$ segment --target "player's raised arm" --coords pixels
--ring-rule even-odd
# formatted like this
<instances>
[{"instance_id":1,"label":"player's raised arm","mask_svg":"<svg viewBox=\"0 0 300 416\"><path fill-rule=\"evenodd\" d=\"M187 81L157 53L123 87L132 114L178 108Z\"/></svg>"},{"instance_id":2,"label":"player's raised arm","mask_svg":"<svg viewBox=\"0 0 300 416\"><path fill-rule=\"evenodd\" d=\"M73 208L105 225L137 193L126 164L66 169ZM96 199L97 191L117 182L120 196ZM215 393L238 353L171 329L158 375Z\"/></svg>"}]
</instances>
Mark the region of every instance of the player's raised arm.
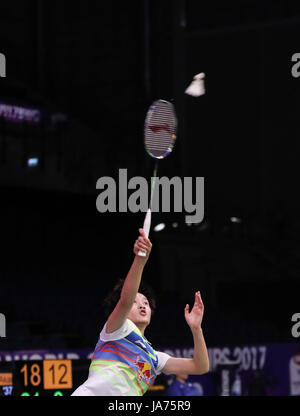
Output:
<instances>
[{"instance_id":1,"label":"player's raised arm","mask_svg":"<svg viewBox=\"0 0 300 416\"><path fill-rule=\"evenodd\" d=\"M173 357L168 360L163 368L163 372L169 374L203 374L209 371L209 360L207 348L201 326L204 311L204 307L201 296L199 291L195 293L195 303L190 313L188 304L184 310L185 319L191 330L194 342L194 354L193 358L177 358Z\"/></svg>"},{"instance_id":2,"label":"player's raised arm","mask_svg":"<svg viewBox=\"0 0 300 416\"><path fill-rule=\"evenodd\" d=\"M135 257L123 285L119 301L108 319L106 326L106 332L110 333L115 331L121 327L125 321L131 309L136 297L139 288L144 267L149 257L151 251L152 245L149 239L146 237L143 229L139 229L140 235L134 245L134 250ZM146 253L146 257L142 257L138 255L139 250Z\"/></svg>"}]
</instances>

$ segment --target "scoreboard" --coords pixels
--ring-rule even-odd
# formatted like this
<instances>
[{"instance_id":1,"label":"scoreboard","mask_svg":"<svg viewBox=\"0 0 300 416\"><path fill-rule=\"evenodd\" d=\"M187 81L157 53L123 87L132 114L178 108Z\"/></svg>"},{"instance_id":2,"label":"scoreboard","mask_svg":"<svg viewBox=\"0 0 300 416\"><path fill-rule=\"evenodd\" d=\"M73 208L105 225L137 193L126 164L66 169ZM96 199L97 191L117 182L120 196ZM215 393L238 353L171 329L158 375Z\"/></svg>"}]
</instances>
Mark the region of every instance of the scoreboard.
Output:
<instances>
[{"instance_id":1,"label":"scoreboard","mask_svg":"<svg viewBox=\"0 0 300 416\"><path fill-rule=\"evenodd\" d=\"M88 359L77 359L73 360L67 359L54 359L50 360L36 360L0 362L0 396L70 396L76 388L80 385L87 379L89 368L91 361ZM166 385L166 381L163 375L159 375L154 384L145 394L159 396L165 394Z\"/></svg>"},{"instance_id":2,"label":"scoreboard","mask_svg":"<svg viewBox=\"0 0 300 416\"><path fill-rule=\"evenodd\" d=\"M37 396L41 394L49 393L49 395L60 396L64 395L63 392L71 394L70 393L73 387L72 374L72 360L42 360L44 361L26 362L17 362L16 367L15 365L14 379L16 378L16 385L23 390L19 392L21 396L28 396L33 395Z\"/></svg>"},{"instance_id":3,"label":"scoreboard","mask_svg":"<svg viewBox=\"0 0 300 416\"><path fill-rule=\"evenodd\" d=\"M54 360L19 361L0 363L0 395L3 396L11 395L16 396L70 396L75 389L87 379L90 362L90 360L70 360L64 359L62 360L56 359Z\"/></svg>"}]
</instances>

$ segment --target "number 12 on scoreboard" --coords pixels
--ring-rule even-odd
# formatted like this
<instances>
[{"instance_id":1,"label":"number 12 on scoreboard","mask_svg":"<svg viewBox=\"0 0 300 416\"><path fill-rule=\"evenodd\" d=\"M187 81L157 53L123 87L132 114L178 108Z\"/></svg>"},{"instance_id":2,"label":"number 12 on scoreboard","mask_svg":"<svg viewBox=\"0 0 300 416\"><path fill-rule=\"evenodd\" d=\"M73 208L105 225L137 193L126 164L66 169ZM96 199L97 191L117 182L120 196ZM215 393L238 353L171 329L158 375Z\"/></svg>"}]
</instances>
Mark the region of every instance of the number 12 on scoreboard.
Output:
<instances>
[{"instance_id":1,"label":"number 12 on scoreboard","mask_svg":"<svg viewBox=\"0 0 300 416\"><path fill-rule=\"evenodd\" d=\"M72 375L71 360L43 360L44 380L44 389L61 389L63 388L68 389L72 389Z\"/></svg>"}]
</instances>

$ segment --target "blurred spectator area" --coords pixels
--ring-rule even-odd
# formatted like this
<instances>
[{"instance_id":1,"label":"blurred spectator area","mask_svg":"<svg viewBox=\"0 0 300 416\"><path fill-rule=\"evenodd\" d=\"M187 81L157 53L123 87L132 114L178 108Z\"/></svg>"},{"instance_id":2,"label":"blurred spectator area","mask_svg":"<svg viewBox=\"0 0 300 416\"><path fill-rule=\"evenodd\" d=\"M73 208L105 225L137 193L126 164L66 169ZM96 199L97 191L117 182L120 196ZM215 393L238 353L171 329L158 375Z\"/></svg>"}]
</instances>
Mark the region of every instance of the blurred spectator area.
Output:
<instances>
[{"instance_id":1,"label":"blurred spectator area","mask_svg":"<svg viewBox=\"0 0 300 416\"><path fill-rule=\"evenodd\" d=\"M118 278L126 276L133 258L132 245L136 237L137 225L142 223L143 216L138 214L101 214L96 211L94 196L82 196L11 188L7 189L1 188L2 199L0 221L2 248L0 270L1 285L0 296L0 310L7 317L7 338L0 341L3 348L21 349L34 348L93 348L105 321L102 305L103 300ZM239 231L236 223L210 218L208 227L188 226L182 221L175 229L170 222L162 232L151 232L153 247L150 260L145 269L143 278L152 285L157 296L157 309L146 335L154 345L167 346L175 345L187 346L192 345L192 337L185 321L183 311L186 303L193 305L195 291L200 290L205 304L205 314L203 324L208 346L221 344L281 342L290 341L290 320L293 313L297 312L299 285L298 273L299 259L295 247L298 243L298 233L294 234L295 221L283 219L275 224L263 220L263 227L254 221L244 218ZM110 232L112 223L114 232Z\"/></svg>"},{"instance_id":2,"label":"blurred spectator area","mask_svg":"<svg viewBox=\"0 0 300 416\"><path fill-rule=\"evenodd\" d=\"M118 278L126 276L133 257L132 246L145 217L141 213L101 214L96 211L96 180L102 176L117 176L119 168L128 168L128 176L139 175L149 177L152 171L151 160L145 154L143 144L143 123L148 105L156 98L175 99L179 122L178 143L172 157L163 162L159 175L205 177L205 221L188 227L183 218L165 214L153 216L153 225L167 221L165 229L159 233L151 232L153 247L150 261L144 271L144 277L154 288L158 297L158 308L147 334L154 346L192 345L192 338L183 316L185 303L193 304L194 292L200 289L205 305L204 328L208 345L290 341L290 318L299 308L300 235L298 185L299 152L298 127L298 80L291 76L291 57L299 48L299 5L290 1L267 2L266 6L256 1L206 3L175 1L129 2L122 4L106 1L75 6L55 0L50 2L32 1L4 2L0 17L1 51L7 58L7 78L1 80L1 103L40 111L39 122L11 119L2 108L0 115L0 232L1 244L0 267L0 311L7 317L7 338L1 340L1 348L19 349L34 348L93 348L105 320L101 302ZM205 70L207 94L197 101L182 94L193 75ZM148 39L145 32L147 20L151 29ZM38 163L29 166L29 159L38 159ZM144 6L151 4L148 16Z\"/></svg>"},{"instance_id":3,"label":"blurred spectator area","mask_svg":"<svg viewBox=\"0 0 300 416\"><path fill-rule=\"evenodd\" d=\"M48 190L65 191L79 193L90 193L94 191L97 180L105 170L105 160L101 143L102 137L81 123L61 113L47 110L40 106L21 104L16 101L0 99L0 185L5 186L15 186ZM27 111L35 114L35 118L29 113L27 117L22 113Z\"/></svg>"}]
</instances>

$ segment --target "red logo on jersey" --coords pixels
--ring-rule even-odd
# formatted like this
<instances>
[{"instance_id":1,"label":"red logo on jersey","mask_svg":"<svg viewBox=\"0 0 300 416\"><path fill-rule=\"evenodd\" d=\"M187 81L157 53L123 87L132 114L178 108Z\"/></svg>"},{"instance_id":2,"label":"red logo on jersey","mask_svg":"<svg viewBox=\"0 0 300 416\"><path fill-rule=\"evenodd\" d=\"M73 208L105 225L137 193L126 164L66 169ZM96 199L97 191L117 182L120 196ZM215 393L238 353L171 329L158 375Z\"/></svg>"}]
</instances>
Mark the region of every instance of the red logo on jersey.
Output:
<instances>
[{"instance_id":1,"label":"red logo on jersey","mask_svg":"<svg viewBox=\"0 0 300 416\"><path fill-rule=\"evenodd\" d=\"M142 379L148 384L150 380L151 374L151 367L150 363L138 359L135 363L138 367L139 371L139 378Z\"/></svg>"}]
</instances>

